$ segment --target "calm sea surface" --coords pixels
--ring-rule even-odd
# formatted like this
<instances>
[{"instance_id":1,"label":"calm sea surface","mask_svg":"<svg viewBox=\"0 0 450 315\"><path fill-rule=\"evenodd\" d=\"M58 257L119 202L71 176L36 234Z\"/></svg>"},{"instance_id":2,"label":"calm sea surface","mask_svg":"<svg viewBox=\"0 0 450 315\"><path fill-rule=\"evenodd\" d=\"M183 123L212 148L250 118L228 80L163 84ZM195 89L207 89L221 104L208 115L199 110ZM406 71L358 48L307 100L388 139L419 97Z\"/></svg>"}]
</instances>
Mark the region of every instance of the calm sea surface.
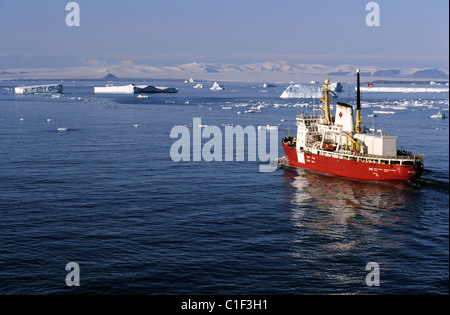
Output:
<instances>
[{"instance_id":1,"label":"calm sea surface","mask_svg":"<svg viewBox=\"0 0 450 315\"><path fill-rule=\"evenodd\" d=\"M255 83L224 83L229 90L213 92L208 89L213 82L205 82L205 89L193 89L193 85L180 82L162 82L155 85L179 87L178 94L105 96L93 94L93 86L104 86L108 82L64 81L64 93L59 97L48 95L14 95L13 87L22 84L38 84L47 82L3 82L0 87L0 294L382 294L449 294L449 119L438 120L429 118L440 110L448 116L448 93L418 93L363 94L364 125L381 129L390 135L397 135L399 148L425 153L425 171L422 178L413 182L361 182L307 171L281 168L269 173L259 173L260 161L173 162L169 152L176 139L169 138L173 126L185 126L192 131L193 118L201 118L202 124L223 129L227 126L278 126L279 138L296 132L295 117L302 110L309 113L319 100L284 100L279 97L288 84L266 89ZM77 262L80 268L80 287L68 287L65 280L69 272L65 268L68 262ZM380 286L366 286L366 266L370 261L379 264ZM354 103L353 86L344 84L344 92L339 94L339 101ZM378 118L366 117L375 111ZM279 143L279 158L284 155Z\"/></svg>"}]
</instances>

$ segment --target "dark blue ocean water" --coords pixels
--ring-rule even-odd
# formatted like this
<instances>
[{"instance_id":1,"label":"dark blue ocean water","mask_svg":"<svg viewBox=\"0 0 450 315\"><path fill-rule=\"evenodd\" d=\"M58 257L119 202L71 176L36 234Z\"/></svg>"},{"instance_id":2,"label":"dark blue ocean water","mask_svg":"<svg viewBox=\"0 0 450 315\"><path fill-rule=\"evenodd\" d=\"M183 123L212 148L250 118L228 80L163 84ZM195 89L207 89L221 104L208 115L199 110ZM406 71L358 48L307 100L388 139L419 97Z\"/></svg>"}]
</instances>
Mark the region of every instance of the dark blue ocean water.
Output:
<instances>
[{"instance_id":1,"label":"dark blue ocean water","mask_svg":"<svg viewBox=\"0 0 450 315\"><path fill-rule=\"evenodd\" d=\"M201 118L203 124L224 128L227 124L246 126L278 126L279 138L295 131L295 117L301 110L310 111L317 100L284 100L279 98L286 85L265 89L257 83L227 83L227 91L213 92L208 89L213 83L205 83L205 89L192 89L193 85L180 82L164 82L156 84L179 87L179 94L155 94L140 99L136 95L116 96L94 95L93 88L107 82L64 81L64 93L59 97L44 95L15 95L12 88L20 84L36 84L44 82L0 82L0 294L337 294L449 294L449 119L439 120L428 118L440 109L448 116L448 93L410 94L363 94L364 125L381 129L391 135L398 135L399 148L425 153L425 171L422 178L414 182L398 183L360 182L303 170L281 169L268 173L259 173L260 161L204 162L174 162L170 156L170 149L175 140L170 138L172 127L182 125L192 129L193 118ZM74 261L80 265L80 287L67 287L65 265ZM366 286L366 264L376 262L380 268L380 286ZM353 86L345 85L339 100L354 102ZM374 119L365 116L373 111L382 112ZM284 155L279 144L279 158ZM244 113L253 107L255 113Z\"/></svg>"}]
</instances>

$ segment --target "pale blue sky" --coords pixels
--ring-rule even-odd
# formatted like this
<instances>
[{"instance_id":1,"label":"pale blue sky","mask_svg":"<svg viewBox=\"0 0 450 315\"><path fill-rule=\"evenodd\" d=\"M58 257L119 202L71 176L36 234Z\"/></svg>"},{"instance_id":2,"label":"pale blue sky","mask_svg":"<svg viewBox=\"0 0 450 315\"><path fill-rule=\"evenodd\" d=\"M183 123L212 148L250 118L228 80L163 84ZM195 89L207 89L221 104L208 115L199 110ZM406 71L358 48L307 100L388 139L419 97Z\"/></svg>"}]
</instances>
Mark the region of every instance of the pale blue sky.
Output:
<instances>
[{"instance_id":1,"label":"pale blue sky","mask_svg":"<svg viewBox=\"0 0 450 315\"><path fill-rule=\"evenodd\" d=\"M381 26L377 27L368 27L365 22L368 12L364 9L369 1L353 0L338 1L334 0L165 0L155 1L133 0L128 1L110 0L78 0L81 10L81 27L69 27L65 23L66 15L70 12L65 11L67 0L0 0L0 70L12 68L77 66L97 62L112 63L127 60L150 65L175 65L194 61L241 64L264 61L286 60L297 63L317 63L334 66L345 64L371 65L385 67L432 67L449 69L449 2L445 0L389 0L379 1Z\"/></svg>"}]
</instances>

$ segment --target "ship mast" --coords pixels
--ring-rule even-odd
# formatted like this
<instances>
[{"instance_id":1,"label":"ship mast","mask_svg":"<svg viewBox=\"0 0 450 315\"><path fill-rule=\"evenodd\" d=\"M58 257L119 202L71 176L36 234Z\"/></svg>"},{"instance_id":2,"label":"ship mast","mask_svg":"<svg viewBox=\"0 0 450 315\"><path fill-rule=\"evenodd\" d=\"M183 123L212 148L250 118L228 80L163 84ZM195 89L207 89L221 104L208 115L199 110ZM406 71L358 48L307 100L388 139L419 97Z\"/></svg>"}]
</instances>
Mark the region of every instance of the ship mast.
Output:
<instances>
[{"instance_id":1,"label":"ship mast","mask_svg":"<svg viewBox=\"0 0 450 315\"><path fill-rule=\"evenodd\" d=\"M332 124L332 120L330 108L330 98L329 91L330 93L329 85L330 83L328 79L325 80L325 84L322 89L322 90L324 93L324 97L320 99L324 104L325 106L321 108L325 113L325 117L327 121L328 125L330 125Z\"/></svg>"},{"instance_id":2,"label":"ship mast","mask_svg":"<svg viewBox=\"0 0 450 315\"><path fill-rule=\"evenodd\" d=\"M357 84L356 88L357 92L356 105L357 105L356 114L356 119L355 132L358 133L362 133L362 126L361 107L360 87L360 71L361 70L357 69Z\"/></svg>"}]
</instances>

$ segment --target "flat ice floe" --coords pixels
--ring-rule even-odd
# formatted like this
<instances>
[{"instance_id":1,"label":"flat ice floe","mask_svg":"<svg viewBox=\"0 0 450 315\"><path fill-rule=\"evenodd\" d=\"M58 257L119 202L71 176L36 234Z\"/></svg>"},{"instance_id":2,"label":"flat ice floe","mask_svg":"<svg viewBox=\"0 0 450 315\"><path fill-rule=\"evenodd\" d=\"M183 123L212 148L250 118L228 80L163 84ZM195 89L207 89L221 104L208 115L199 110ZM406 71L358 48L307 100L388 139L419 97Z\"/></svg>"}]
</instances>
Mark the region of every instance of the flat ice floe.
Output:
<instances>
[{"instance_id":1,"label":"flat ice floe","mask_svg":"<svg viewBox=\"0 0 450 315\"><path fill-rule=\"evenodd\" d=\"M94 93L101 94L125 94L146 93L177 93L178 89L171 87L158 87L150 85L138 85L131 84L124 86L112 86L98 87L94 87Z\"/></svg>"},{"instance_id":2,"label":"flat ice floe","mask_svg":"<svg viewBox=\"0 0 450 315\"><path fill-rule=\"evenodd\" d=\"M389 114L387 115L392 114L396 114L396 112L392 111L373 111L373 113L378 114Z\"/></svg>"},{"instance_id":3,"label":"flat ice floe","mask_svg":"<svg viewBox=\"0 0 450 315\"><path fill-rule=\"evenodd\" d=\"M48 93L62 93L63 91L63 85L61 84L51 84L49 85L43 85L27 86L23 86L15 87L15 93L18 94L27 94Z\"/></svg>"},{"instance_id":4,"label":"flat ice floe","mask_svg":"<svg viewBox=\"0 0 450 315\"><path fill-rule=\"evenodd\" d=\"M450 88L446 87L361 87L361 92L387 92L408 93L437 93L435 92L442 93L448 93Z\"/></svg>"}]
</instances>

